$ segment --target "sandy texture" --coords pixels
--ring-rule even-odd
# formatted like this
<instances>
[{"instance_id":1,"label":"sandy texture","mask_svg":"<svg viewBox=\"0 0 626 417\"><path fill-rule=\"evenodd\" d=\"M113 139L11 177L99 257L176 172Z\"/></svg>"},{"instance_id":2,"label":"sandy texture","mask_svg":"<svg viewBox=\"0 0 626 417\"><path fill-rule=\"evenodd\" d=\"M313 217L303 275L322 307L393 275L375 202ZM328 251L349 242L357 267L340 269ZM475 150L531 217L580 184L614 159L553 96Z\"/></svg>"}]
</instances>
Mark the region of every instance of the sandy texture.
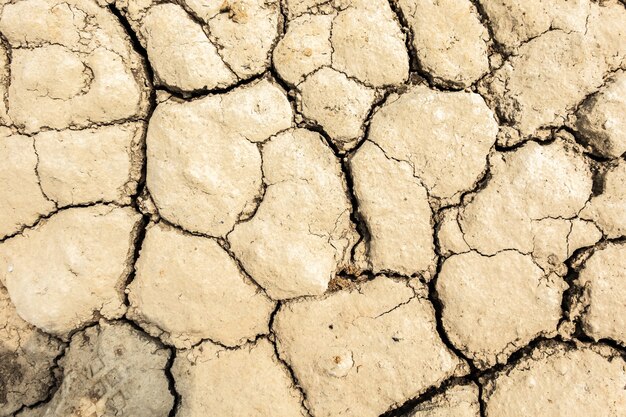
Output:
<instances>
[{"instance_id":1,"label":"sandy texture","mask_svg":"<svg viewBox=\"0 0 626 417\"><path fill-rule=\"evenodd\" d=\"M0 417L624 417L626 399L626 1L617 0L0 0Z\"/></svg>"}]
</instances>

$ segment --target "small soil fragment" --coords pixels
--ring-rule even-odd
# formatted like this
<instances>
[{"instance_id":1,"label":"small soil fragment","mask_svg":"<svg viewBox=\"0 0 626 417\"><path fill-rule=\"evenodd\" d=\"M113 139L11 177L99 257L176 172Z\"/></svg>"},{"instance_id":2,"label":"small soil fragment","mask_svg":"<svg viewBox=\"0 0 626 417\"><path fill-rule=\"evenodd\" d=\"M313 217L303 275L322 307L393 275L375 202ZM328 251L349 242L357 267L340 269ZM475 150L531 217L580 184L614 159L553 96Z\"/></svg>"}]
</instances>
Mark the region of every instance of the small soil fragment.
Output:
<instances>
[{"instance_id":1,"label":"small soil fragment","mask_svg":"<svg viewBox=\"0 0 626 417\"><path fill-rule=\"evenodd\" d=\"M34 146L34 142L32 138L12 133L8 128L0 128L0 155L2 155L2 162L0 166L0 220L0 239L17 232L25 226L34 224L40 217L49 214L56 208L55 204L44 195L41 188L37 172L38 158Z\"/></svg>"},{"instance_id":2,"label":"small soil fragment","mask_svg":"<svg viewBox=\"0 0 626 417\"><path fill-rule=\"evenodd\" d=\"M428 401L419 405L410 413L406 417L480 417L479 394L478 386L473 383L465 385L455 385L447 389L442 393L437 395Z\"/></svg>"},{"instance_id":3,"label":"small soil fragment","mask_svg":"<svg viewBox=\"0 0 626 417\"><path fill-rule=\"evenodd\" d=\"M131 269L136 235L141 216L129 208L119 208L115 206L99 205L90 207L63 210L29 230L0 244L0 278L5 284L19 315L28 322L47 332L64 337L74 330L93 321L98 317L117 318L123 315L126 310L124 303L123 288Z\"/></svg>"},{"instance_id":4,"label":"small soil fragment","mask_svg":"<svg viewBox=\"0 0 626 417\"><path fill-rule=\"evenodd\" d=\"M73 336L65 357L60 362L63 372L63 382L50 401L31 412L27 412L25 417L72 416L114 416L167 417L174 403L174 399L169 390L165 369L170 353L127 324L102 322L98 325L87 329Z\"/></svg>"},{"instance_id":5,"label":"small soil fragment","mask_svg":"<svg viewBox=\"0 0 626 417\"><path fill-rule=\"evenodd\" d=\"M215 240L186 234L167 226L156 224L148 228L136 267L136 277L128 288L130 305L129 316L138 322L152 334L178 347L188 347L206 338L230 346L241 344L259 334L268 332L268 323L275 304L240 272L235 262Z\"/></svg>"},{"instance_id":6,"label":"small soil fragment","mask_svg":"<svg viewBox=\"0 0 626 417\"><path fill-rule=\"evenodd\" d=\"M485 417L569 417L574 415L589 417L621 417L626 407L626 364L617 351L610 348L581 345L575 348L568 345L548 342L539 345L527 356L498 374L486 387L483 399L486 405Z\"/></svg>"},{"instance_id":7,"label":"small soil fragment","mask_svg":"<svg viewBox=\"0 0 626 417\"><path fill-rule=\"evenodd\" d=\"M320 417L341 415L367 417L379 416L393 406L401 404L451 376L464 372L465 366L441 341L437 332L433 307L428 301L415 294L408 281L395 280L385 277L379 277L350 290L337 292L319 299L298 300L285 304L276 315L274 326L279 353L290 365L306 395L307 403L313 415Z\"/></svg>"},{"instance_id":8,"label":"small soil fragment","mask_svg":"<svg viewBox=\"0 0 626 417\"><path fill-rule=\"evenodd\" d=\"M304 417L308 415L302 405L302 396L294 386L287 369L276 357L273 346L265 339L260 339L256 343L232 350L227 350L206 341L192 350L180 352L174 362L172 373L176 382L176 389L180 394L180 404L176 415L180 417L227 416L253 416Z\"/></svg>"},{"instance_id":9,"label":"small soil fragment","mask_svg":"<svg viewBox=\"0 0 626 417\"><path fill-rule=\"evenodd\" d=\"M612 339L626 347L626 244L620 243L610 243L595 251L585 263L575 284L583 289L583 294L575 309L581 310L583 328L584 332L596 340L605 339Z\"/></svg>"},{"instance_id":10,"label":"small soil fragment","mask_svg":"<svg viewBox=\"0 0 626 417\"><path fill-rule=\"evenodd\" d=\"M626 152L626 108L626 72L618 71L606 84L600 91L584 101L577 113L576 127L582 136L584 143L588 144L596 155L604 157L613 158L619 157Z\"/></svg>"},{"instance_id":11,"label":"small soil fragment","mask_svg":"<svg viewBox=\"0 0 626 417\"><path fill-rule=\"evenodd\" d=\"M292 109L284 93L275 84L263 79L253 84L239 88L225 95L216 95L188 102L167 101L158 105L151 119L147 137L147 184L159 212L165 219L180 226L189 231L215 236L222 236L228 233L248 206L261 194L262 178L261 155L256 143L290 127L292 123Z\"/></svg>"},{"instance_id":12,"label":"small soil fragment","mask_svg":"<svg viewBox=\"0 0 626 417\"><path fill-rule=\"evenodd\" d=\"M141 166L143 159L141 148L145 127L143 122L128 123L76 131L71 130L43 132L35 135L35 147L39 156L38 172L43 190L48 198L56 202L57 206L64 206L102 202L114 202L120 204L130 204L131 195L135 194L141 174Z\"/></svg>"},{"instance_id":13,"label":"small soil fragment","mask_svg":"<svg viewBox=\"0 0 626 417\"><path fill-rule=\"evenodd\" d=\"M488 46L489 35L487 30L480 22L478 12L470 0L441 0L434 2L430 0L395 0L398 5L412 32L412 42L421 70L437 84L445 87L462 88L469 86L489 71Z\"/></svg>"},{"instance_id":14,"label":"small soil fragment","mask_svg":"<svg viewBox=\"0 0 626 417\"><path fill-rule=\"evenodd\" d=\"M548 276L533 262L531 257L514 251L503 251L487 258L475 252L453 255L444 262L436 286L438 295L443 306L442 321L447 334L453 344L462 351L480 368L487 368L506 361L509 355L538 336L555 336L561 313L562 295L567 286L564 280L553 274Z\"/></svg>"},{"instance_id":15,"label":"small soil fragment","mask_svg":"<svg viewBox=\"0 0 626 417\"><path fill-rule=\"evenodd\" d=\"M10 299L6 289L0 284L0 415L7 416L24 406L31 405L46 398L54 382L53 374L54 360L62 352L62 345L57 341L26 322L19 317Z\"/></svg>"},{"instance_id":16,"label":"small soil fragment","mask_svg":"<svg viewBox=\"0 0 626 417\"><path fill-rule=\"evenodd\" d=\"M348 262L351 249L358 237L350 218L350 204L340 164L319 134L303 129L295 129L275 136L263 146L263 166L264 180L267 187L262 201L253 217L236 225L233 231L228 236L232 249L253 279L262 286L273 299L284 299L307 295L318 295L325 292L330 281Z\"/></svg>"}]
</instances>

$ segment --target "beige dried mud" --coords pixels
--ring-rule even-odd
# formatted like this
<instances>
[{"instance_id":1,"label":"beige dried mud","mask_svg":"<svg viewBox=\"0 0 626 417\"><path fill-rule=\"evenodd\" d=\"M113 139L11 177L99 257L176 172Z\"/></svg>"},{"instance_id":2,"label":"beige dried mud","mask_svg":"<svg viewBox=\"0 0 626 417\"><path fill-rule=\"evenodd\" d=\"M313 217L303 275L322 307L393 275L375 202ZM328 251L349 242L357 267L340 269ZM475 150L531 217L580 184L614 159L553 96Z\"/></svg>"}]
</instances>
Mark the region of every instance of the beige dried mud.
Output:
<instances>
[{"instance_id":1,"label":"beige dried mud","mask_svg":"<svg viewBox=\"0 0 626 417\"><path fill-rule=\"evenodd\" d=\"M441 0L434 2L430 0L395 0L398 5L412 32L412 43L420 68L434 83L445 87L462 88L467 87L475 82L489 71L488 48L489 35L487 30L480 21L478 12L470 0Z\"/></svg>"},{"instance_id":2,"label":"beige dried mud","mask_svg":"<svg viewBox=\"0 0 626 417\"><path fill-rule=\"evenodd\" d=\"M418 406L410 413L406 417L480 417L479 392L478 386L473 383L465 385L455 385L447 389L442 393L423 403Z\"/></svg>"},{"instance_id":3,"label":"beige dried mud","mask_svg":"<svg viewBox=\"0 0 626 417\"><path fill-rule=\"evenodd\" d=\"M585 263L575 283L583 292L574 308L580 314L584 331L595 340L610 339L615 341L625 347L626 344L626 243L610 243L597 249Z\"/></svg>"},{"instance_id":4,"label":"beige dried mud","mask_svg":"<svg viewBox=\"0 0 626 417\"><path fill-rule=\"evenodd\" d=\"M238 345L269 331L268 325L274 305L263 292L240 271L237 264L214 239L190 235L160 223L148 227L136 265L136 277L127 288L130 306L128 315L150 333L179 348L188 348L204 339L230 346Z\"/></svg>"},{"instance_id":5,"label":"beige dried mud","mask_svg":"<svg viewBox=\"0 0 626 417\"><path fill-rule=\"evenodd\" d=\"M8 106L8 122L24 132L30 133L50 129L83 128L98 124L106 124L145 117L148 110L149 87L141 57L134 51L122 26L114 15L103 5L91 0L70 0L61 4L50 0L27 0L4 5L0 17L0 29L11 50L9 86L5 102Z\"/></svg>"},{"instance_id":6,"label":"beige dried mud","mask_svg":"<svg viewBox=\"0 0 626 417\"><path fill-rule=\"evenodd\" d=\"M203 343L194 349L180 352L174 362L172 373L176 382L176 388L181 397L179 407L176 414L181 417L199 417L208 415L223 416L245 416L250 415L285 417L308 416L302 405L302 396L294 386L287 369L276 357L272 344L264 338L252 343L233 350L228 350L208 342Z\"/></svg>"},{"instance_id":7,"label":"beige dried mud","mask_svg":"<svg viewBox=\"0 0 626 417\"><path fill-rule=\"evenodd\" d=\"M421 180L432 198L442 205L458 203L462 193L473 188L486 169L488 153L495 142L498 127L492 112L478 94L461 92L440 92L421 85L412 87L405 93L398 96L392 96L372 117L368 139L377 144L389 158L405 162L413 167L414 175Z\"/></svg>"},{"instance_id":8,"label":"beige dried mud","mask_svg":"<svg viewBox=\"0 0 626 417\"><path fill-rule=\"evenodd\" d=\"M573 414L592 417L619 417L626 408L626 392L623 388L626 383L626 363L617 351L607 347L588 345L581 345L577 347L556 343L543 343L534 349L518 363L497 374L495 378L488 382L484 391L485 413L486 417L519 417L531 415L541 417L565 417Z\"/></svg>"},{"instance_id":9,"label":"beige dried mud","mask_svg":"<svg viewBox=\"0 0 626 417\"><path fill-rule=\"evenodd\" d=\"M522 138L529 138L536 135L546 137L551 129L563 125L567 118L586 97L599 89L611 73L623 67L626 59L626 34L623 23L626 18L626 9L618 1L609 1L599 4L594 2L558 1L555 8L551 2L534 0L517 7L518 2L485 1L486 9L495 22L501 22L501 29L496 29L496 39L505 44L510 42L514 51L505 63L485 79L480 89L505 123L518 131ZM551 13L557 14L560 9L568 11L562 18L551 19ZM583 17L575 17L581 12L577 7L583 7Z\"/></svg>"},{"instance_id":10,"label":"beige dried mud","mask_svg":"<svg viewBox=\"0 0 626 417\"><path fill-rule=\"evenodd\" d=\"M604 176L602 183L602 192L598 195L594 195L585 207L580 213L580 217L594 222L607 237L612 238L618 238L626 235L626 192L626 161L621 160L617 165L609 169Z\"/></svg>"},{"instance_id":11,"label":"beige dried mud","mask_svg":"<svg viewBox=\"0 0 626 417\"><path fill-rule=\"evenodd\" d=\"M601 90L583 102L577 113L577 119L575 123L577 129L583 137L584 141L588 143L594 153L602 157L617 158L626 152L626 122L624 116L626 112L626 72L618 71L609 79Z\"/></svg>"},{"instance_id":12,"label":"beige dried mud","mask_svg":"<svg viewBox=\"0 0 626 417\"><path fill-rule=\"evenodd\" d=\"M18 232L25 226L29 226L35 223L41 216L45 216L56 209L54 202L48 199L43 193L37 173L38 158L32 138L12 133L8 128L0 128L0 154L4 156L0 169L0 214L0 239Z\"/></svg>"},{"instance_id":13,"label":"beige dried mud","mask_svg":"<svg viewBox=\"0 0 626 417\"><path fill-rule=\"evenodd\" d=\"M432 211L429 204L427 191L419 179L414 176L413 168L409 163L388 158L382 150L372 142L366 141L350 159L350 164L354 185L354 191L359 203L359 211L367 225L371 235L369 243L369 261L374 272L393 272L409 276L415 274L429 276L434 272L436 257L432 233Z\"/></svg>"},{"instance_id":14,"label":"beige dried mud","mask_svg":"<svg viewBox=\"0 0 626 417\"><path fill-rule=\"evenodd\" d=\"M287 30L274 49L273 56L274 67L281 78L295 87L302 115L311 122L322 127L337 148L343 152L353 149L364 135L364 122L378 96L389 87L400 85L407 80L409 71L409 57L404 43L405 37L389 4L384 0L366 1L301 2L292 0L287 2L288 15Z\"/></svg>"},{"instance_id":15,"label":"beige dried mud","mask_svg":"<svg viewBox=\"0 0 626 417\"><path fill-rule=\"evenodd\" d=\"M276 315L274 326L279 354L291 367L306 396L306 403L312 414L319 417L340 415L351 416L377 416L453 376L466 373L465 364L444 345L437 332L433 307L423 294L419 282L393 279L382 276L349 290L337 292L317 299L296 300L283 305Z\"/></svg>"},{"instance_id":16,"label":"beige dried mud","mask_svg":"<svg viewBox=\"0 0 626 417\"><path fill-rule=\"evenodd\" d=\"M225 88L265 72L269 65L271 49L276 41L281 18L278 0L227 0L219 2L203 2L192 0L175 3L135 0L119 0L116 4L120 7L146 51L155 73L156 83L175 92L185 93Z\"/></svg>"},{"instance_id":17,"label":"beige dried mud","mask_svg":"<svg viewBox=\"0 0 626 417\"><path fill-rule=\"evenodd\" d=\"M364 122L375 99L375 92L350 78L344 74L330 68L325 67L308 76L306 80L298 86L299 92L298 98L300 110L303 116L314 121L324 128L325 132L330 136L337 147L342 150L351 149L364 134Z\"/></svg>"},{"instance_id":18,"label":"beige dried mud","mask_svg":"<svg viewBox=\"0 0 626 417\"><path fill-rule=\"evenodd\" d=\"M622 417L626 407L626 160L626 10L624 0L179 0L0 0L0 417L328 416L497 417Z\"/></svg>"},{"instance_id":19,"label":"beige dried mud","mask_svg":"<svg viewBox=\"0 0 626 417\"><path fill-rule=\"evenodd\" d=\"M228 237L233 251L241 261L244 268L257 283L262 286L272 299L285 299L308 295L319 295L325 292L331 279L347 265L352 247L358 238L350 216L351 208L340 164L319 134L303 129L295 129L277 135L262 146L264 182L266 189L259 207L251 218L236 225Z\"/></svg>"},{"instance_id":20,"label":"beige dried mud","mask_svg":"<svg viewBox=\"0 0 626 417\"><path fill-rule=\"evenodd\" d=\"M243 214L250 211L261 191L263 175L261 153L256 143L265 141L275 134L290 127L292 123L292 110L287 98L280 88L265 78L250 85L238 88L225 95L214 95L188 102L172 100L160 103L152 116L147 134L147 186L162 217L186 230L217 237L227 235Z\"/></svg>"},{"instance_id":21,"label":"beige dried mud","mask_svg":"<svg viewBox=\"0 0 626 417\"><path fill-rule=\"evenodd\" d=\"M143 161L143 153L141 147L146 125L142 122L131 122L76 131L72 130L42 132L34 136L35 149L38 156L37 170L42 190L46 196L60 207L101 202L112 202L122 205L131 203L131 198L136 192L140 180Z\"/></svg>"},{"instance_id":22,"label":"beige dried mud","mask_svg":"<svg viewBox=\"0 0 626 417\"><path fill-rule=\"evenodd\" d=\"M592 188L592 178L589 164L575 144L562 139L558 139L547 145L541 145L535 142L529 142L511 152L499 153L490 158L490 179L484 189L472 196L459 212L458 221L464 239L468 246L482 254L492 255L506 249L513 249L525 254L531 254L543 268L563 273L562 263L579 247L592 245L602 236L596 233L589 233L577 242L570 238L576 217L584 208L591 196ZM551 247L543 248L548 241Z\"/></svg>"},{"instance_id":23,"label":"beige dried mud","mask_svg":"<svg viewBox=\"0 0 626 417\"><path fill-rule=\"evenodd\" d=\"M509 355L539 336L550 337L556 335L558 324L562 314L561 305L563 293L567 287L566 282L554 274L548 275L532 261L531 257L512 250L499 252L491 257L482 256L475 251L452 256L444 261L436 283L437 293L442 304L442 322L450 341L480 368L489 368L498 363L505 363Z\"/></svg>"},{"instance_id":24,"label":"beige dried mud","mask_svg":"<svg viewBox=\"0 0 626 417\"><path fill-rule=\"evenodd\" d=\"M75 330L102 317L110 319L122 317L126 310L123 291L126 281L131 271L136 236L141 216L132 209L106 205L99 205L90 207L63 210L32 228L0 244L0 278L6 287L20 317L44 331L64 338Z\"/></svg>"}]
</instances>

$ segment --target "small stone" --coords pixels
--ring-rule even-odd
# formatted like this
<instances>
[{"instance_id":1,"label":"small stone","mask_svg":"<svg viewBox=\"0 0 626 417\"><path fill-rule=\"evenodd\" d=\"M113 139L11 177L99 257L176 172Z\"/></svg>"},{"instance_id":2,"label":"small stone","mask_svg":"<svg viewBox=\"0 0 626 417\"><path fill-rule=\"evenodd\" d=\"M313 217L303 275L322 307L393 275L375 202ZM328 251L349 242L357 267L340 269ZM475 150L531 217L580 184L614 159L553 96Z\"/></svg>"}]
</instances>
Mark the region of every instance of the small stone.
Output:
<instances>
[{"instance_id":1,"label":"small stone","mask_svg":"<svg viewBox=\"0 0 626 417\"><path fill-rule=\"evenodd\" d=\"M619 417L626 408L626 368L625 360L613 349L601 349L583 344L576 349L567 345L554 343L543 343L533 350L531 355L522 359L513 366L499 372L484 390L483 399L486 405L485 412L486 417L566 417L576 416L593 417Z\"/></svg>"},{"instance_id":2,"label":"small stone","mask_svg":"<svg viewBox=\"0 0 626 417\"><path fill-rule=\"evenodd\" d=\"M567 287L565 281L554 275L547 276L533 261L531 257L514 251L503 251L487 258L475 252L454 255L444 261L436 284L437 292L443 306L442 321L447 334L453 344L482 369L505 362L509 355L539 336L551 337L556 334L557 325L561 317L562 294Z\"/></svg>"},{"instance_id":3,"label":"small stone","mask_svg":"<svg viewBox=\"0 0 626 417\"><path fill-rule=\"evenodd\" d=\"M268 324L275 304L244 276L233 259L212 239L189 235L159 223L148 228L136 267L136 277L128 288L130 306L129 316L152 334L179 348L190 347L203 339L208 339L229 346L239 345L269 331Z\"/></svg>"},{"instance_id":4,"label":"small stone","mask_svg":"<svg viewBox=\"0 0 626 417\"><path fill-rule=\"evenodd\" d=\"M277 358L272 345L265 339L260 339L256 343L232 350L226 350L207 341L190 351L183 351L176 357L172 371L176 384L176 390L181 396L177 417L224 416L249 416L304 417L308 415L301 405L302 400L301 395L294 386L287 369Z\"/></svg>"},{"instance_id":5,"label":"small stone","mask_svg":"<svg viewBox=\"0 0 626 417\"><path fill-rule=\"evenodd\" d=\"M74 208L63 210L32 228L0 244L0 271L6 271L10 265L14 270L9 274L0 276L6 287L20 317L44 331L59 336L66 337L74 330L101 317L110 319L122 317L126 310L123 293L126 280L132 268L135 240L141 216L130 208L119 208L115 206L98 205L84 208Z\"/></svg>"},{"instance_id":6,"label":"small stone","mask_svg":"<svg viewBox=\"0 0 626 417\"><path fill-rule=\"evenodd\" d=\"M584 332L595 340L606 339L611 339L626 347L626 244L610 243L595 251L585 263L576 281L576 285L584 289L583 297L580 301L583 305L582 321Z\"/></svg>"},{"instance_id":7,"label":"small stone","mask_svg":"<svg viewBox=\"0 0 626 417\"><path fill-rule=\"evenodd\" d=\"M439 385L443 380L463 372L464 364L449 351L438 336L433 308L427 300L417 296L406 280L396 280L385 277L379 277L349 290L336 292L319 299L300 299L284 304L276 315L274 325L279 354L289 363L306 396L306 402L312 414L319 417L342 416L376 417L399 404L416 397L431 387Z\"/></svg>"}]
</instances>

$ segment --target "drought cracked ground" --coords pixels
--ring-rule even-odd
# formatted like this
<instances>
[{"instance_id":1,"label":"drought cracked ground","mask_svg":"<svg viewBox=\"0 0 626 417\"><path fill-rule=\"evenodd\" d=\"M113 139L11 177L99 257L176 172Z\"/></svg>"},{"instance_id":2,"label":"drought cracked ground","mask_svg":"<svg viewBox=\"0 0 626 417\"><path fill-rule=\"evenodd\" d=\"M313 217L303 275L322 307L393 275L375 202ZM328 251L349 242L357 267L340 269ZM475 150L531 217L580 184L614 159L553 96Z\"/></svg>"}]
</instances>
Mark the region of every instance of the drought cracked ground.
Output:
<instances>
[{"instance_id":1,"label":"drought cracked ground","mask_svg":"<svg viewBox=\"0 0 626 417\"><path fill-rule=\"evenodd\" d=\"M0 6L0 353L0 415L16 417L198 417L202 416L343 417L625 417L626 409L626 6L615 0L218 0L2 0Z\"/></svg>"}]
</instances>

